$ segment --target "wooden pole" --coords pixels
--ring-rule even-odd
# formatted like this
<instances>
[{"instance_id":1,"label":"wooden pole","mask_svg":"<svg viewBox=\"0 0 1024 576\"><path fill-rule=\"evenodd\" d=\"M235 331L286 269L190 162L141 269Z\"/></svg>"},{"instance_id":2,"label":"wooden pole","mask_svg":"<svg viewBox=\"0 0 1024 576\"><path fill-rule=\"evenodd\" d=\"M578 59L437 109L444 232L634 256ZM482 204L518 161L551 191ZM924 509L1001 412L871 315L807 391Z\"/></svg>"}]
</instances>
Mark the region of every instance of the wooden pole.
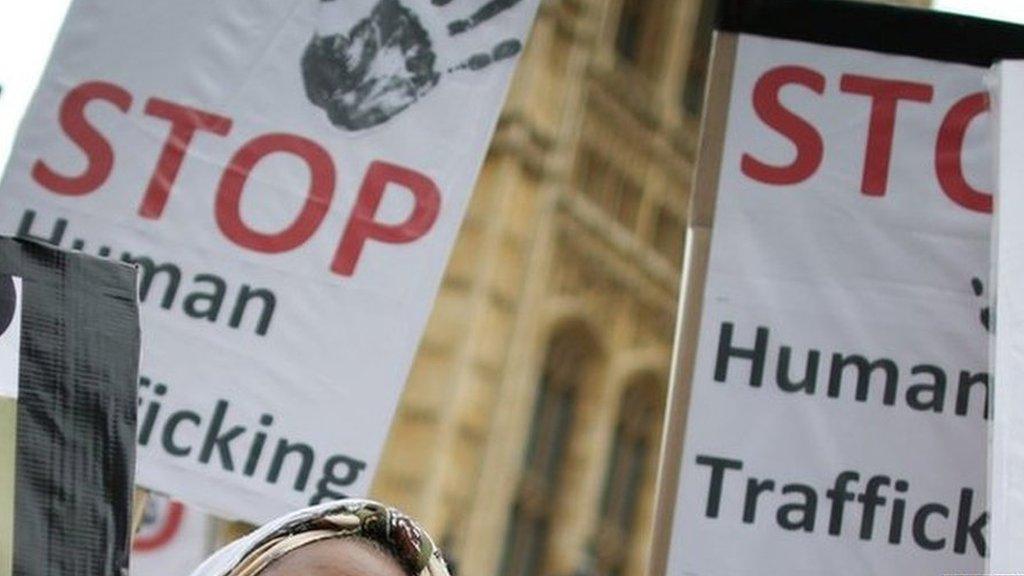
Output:
<instances>
[{"instance_id":1,"label":"wooden pole","mask_svg":"<svg viewBox=\"0 0 1024 576\"><path fill-rule=\"evenodd\" d=\"M716 199L724 145L730 95L737 45L737 35L730 33L716 33L704 103L704 116L701 131L696 169L688 217L686 251L671 373L668 406L662 440L652 547L648 571L649 576L665 576L671 548L675 509L678 493L686 427L703 306L704 290L710 253Z\"/></svg>"},{"instance_id":2,"label":"wooden pole","mask_svg":"<svg viewBox=\"0 0 1024 576\"><path fill-rule=\"evenodd\" d=\"M16 398L0 396L0 576L13 576L14 532L16 469L15 470L17 421L17 402Z\"/></svg>"},{"instance_id":3,"label":"wooden pole","mask_svg":"<svg viewBox=\"0 0 1024 576\"><path fill-rule=\"evenodd\" d=\"M133 538L138 532L144 518L145 510L151 495L149 491L143 488L136 487L133 496L132 521L132 531Z\"/></svg>"}]
</instances>

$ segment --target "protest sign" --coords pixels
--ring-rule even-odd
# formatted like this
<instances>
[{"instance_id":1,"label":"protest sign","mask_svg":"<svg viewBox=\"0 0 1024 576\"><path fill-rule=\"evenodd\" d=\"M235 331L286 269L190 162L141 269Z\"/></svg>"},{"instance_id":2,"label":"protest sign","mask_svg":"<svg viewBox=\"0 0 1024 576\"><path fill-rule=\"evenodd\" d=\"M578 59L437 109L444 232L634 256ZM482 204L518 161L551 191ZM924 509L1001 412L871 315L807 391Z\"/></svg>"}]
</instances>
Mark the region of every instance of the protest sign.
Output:
<instances>
[{"instance_id":1,"label":"protest sign","mask_svg":"<svg viewBox=\"0 0 1024 576\"><path fill-rule=\"evenodd\" d=\"M20 131L0 193L0 229L139 265L145 327L139 439L139 483L227 517L261 522L299 506L367 492L403 386L498 116L514 65L534 17L538 0L435 3L389 0L226 0L75 0L39 90Z\"/></svg>"},{"instance_id":2,"label":"protest sign","mask_svg":"<svg viewBox=\"0 0 1024 576\"><path fill-rule=\"evenodd\" d=\"M745 576L759 574L944 574L981 572L987 551L986 432L988 403L987 302L991 213L990 128L983 76L996 56L1024 47L1024 33L1017 27L941 14L842 2L724 2L716 38L688 239L688 257L663 468L653 573Z\"/></svg>"},{"instance_id":3,"label":"protest sign","mask_svg":"<svg viewBox=\"0 0 1024 576\"><path fill-rule=\"evenodd\" d=\"M993 405L990 458L991 550L988 573L1014 573L1024 569L1024 471L1024 394L1019 385L1024 369L1024 305L1021 298L1024 293L1024 235L1020 223L1024 217L1024 164L1018 158L1024 145L1024 62L1010 61L997 66L992 77L992 93L996 133L996 196L994 253L995 284L999 313L994 317L995 338L993 352Z\"/></svg>"},{"instance_id":4,"label":"protest sign","mask_svg":"<svg viewBox=\"0 0 1024 576\"><path fill-rule=\"evenodd\" d=\"M65 252L37 243L0 238L0 371L0 576L93 576L97 574L123 574L127 570L130 536L129 522L135 461L135 437L139 343L139 327L134 268L84 255Z\"/></svg>"}]
</instances>

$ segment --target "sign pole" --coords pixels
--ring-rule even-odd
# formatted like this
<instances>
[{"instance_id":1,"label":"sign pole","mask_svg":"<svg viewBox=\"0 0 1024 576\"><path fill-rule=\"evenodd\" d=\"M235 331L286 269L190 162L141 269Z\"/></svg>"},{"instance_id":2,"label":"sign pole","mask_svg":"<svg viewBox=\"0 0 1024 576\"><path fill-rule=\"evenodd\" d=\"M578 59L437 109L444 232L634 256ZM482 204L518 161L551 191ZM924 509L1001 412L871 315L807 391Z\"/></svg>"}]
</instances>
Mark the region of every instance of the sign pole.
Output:
<instances>
[{"instance_id":1,"label":"sign pole","mask_svg":"<svg viewBox=\"0 0 1024 576\"><path fill-rule=\"evenodd\" d=\"M1024 551L1020 548L1024 533L1024 488L1017 479L1019 470L1024 462L1024 394L1016 381L1024 366L1021 353L1024 348L1024 332L1020 328L1022 320L1021 294L1024 281L1021 265L1024 260L1024 236L1017 225L1024 210L1024 168L1016 160L1024 135L1024 107L1020 103L1024 90L1024 60L1002 61L995 69L990 86L990 95L995 113L996 177L993 278L994 282L988 293L997 295L999 313L992 318L993 340L991 362L994 377L989 452L989 550L986 567L988 574L1012 573L1024 566Z\"/></svg>"},{"instance_id":2,"label":"sign pole","mask_svg":"<svg viewBox=\"0 0 1024 576\"><path fill-rule=\"evenodd\" d=\"M16 431L17 403L16 399L0 396L0 576L12 576L13 572L14 508L15 482Z\"/></svg>"},{"instance_id":3,"label":"sign pole","mask_svg":"<svg viewBox=\"0 0 1024 576\"><path fill-rule=\"evenodd\" d=\"M651 555L648 576L665 576L668 561L686 425L703 305L704 289L710 250L717 189L724 143L737 41L736 34L718 32L715 37L705 98L705 109L688 219L685 258L670 380L668 407L664 426L657 486L657 499Z\"/></svg>"},{"instance_id":4,"label":"sign pole","mask_svg":"<svg viewBox=\"0 0 1024 576\"><path fill-rule=\"evenodd\" d=\"M133 536L137 535L145 515L145 510L151 496L150 492L143 488L136 487L134 491L133 498L132 527L131 532Z\"/></svg>"}]
</instances>

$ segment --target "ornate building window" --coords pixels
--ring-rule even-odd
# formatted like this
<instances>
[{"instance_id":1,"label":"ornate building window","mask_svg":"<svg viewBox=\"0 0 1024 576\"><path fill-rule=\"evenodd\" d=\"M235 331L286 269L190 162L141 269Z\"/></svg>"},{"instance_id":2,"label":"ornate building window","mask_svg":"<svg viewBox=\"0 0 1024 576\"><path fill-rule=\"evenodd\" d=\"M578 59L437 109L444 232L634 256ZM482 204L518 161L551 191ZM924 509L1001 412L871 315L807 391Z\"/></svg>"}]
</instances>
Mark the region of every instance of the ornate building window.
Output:
<instances>
[{"instance_id":1,"label":"ornate building window","mask_svg":"<svg viewBox=\"0 0 1024 576\"><path fill-rule=\"evenodd\" d=\"M614 160L590 147L584 147L577 158L574 177L575 187L571 190L577 190L594 206L598 208L610 219L628 230L633 231L636 225L644 192L642 184L637 177L628 173L619 164L620 160Z\"/></svg>"},{"instance_id":2,"label":"ornate building window","mask_svg":"<svg viewBox=\"0 0 1024 576\"><path fill-rule=\"evenodd\" d=\"M669 22L667 16L672 8L671 3L660 0L621 0L621 5L615 38L615 48L620 61L628 64L652 81L659 76L664 59L665 47L663 43L665 39Z\"/></svg>"},{"instance_id":3,"label":"ornate building window","mask_svg":"<svg viewBox=\"0 0 1024 576\"><path fill-rule=\"evenodd\" d=\"M636 549L637 537L636 525L645 503L644 487L653 483L662 417L663 403L659 393L660 389L654 376L648 376L629 386L622 396L606 478L596 542L596 573L600 576L622 576L629 572L630 554Z\"/></svg>"},{"instance_id":4,"label":"ornate building window","mask_svg":"<svg viewBox=\"0 0 1024 576\"><path fill-rule=\"evenodd\" d=\"M505 576L539 576L543 569L554 512L559 495L562 470L574 423L577 402L582 381L597 353L590 340L576 330L567 330L557 334L549 345L539 384L539 389L530 425L530 434L525 454L524 467L505 538L501 574Z\"/></svg>"},{"instance_id":5,"label":"ornate building window","mask_svg":"<svg viewBox=\"0 0 1024 576\"><path fill-rule=\"evenodd\" d=\"M619 199L616 212L616 219L621 225L630 230L634 230L643 196L643 187L638 183L629 175L622 174L619 192Z\"/></svg>"},{"instance_id":6,"label":"ornate building window","mask_svg":"<svg viewBox=\"0 0 1024 576\"><path fill-rule=\"evenodd\" d=\"M686 235L683 218L675 213L667 206L662 206L657 213L654 235L654 246L661 255L674 265L679 266L682 262Z\"/></svg>"},{"instance_id":7,"label":"ornate building window","mask_svg":"<svg viewBox=\"0 0 1024 576\"><path fill-rule=\"evenodd\" d=\"M640 60L644 33L644 15L643 10L646 0L623 0L616 39L616 50L623 59L635 64Z\"/></svg>"}]
</instances>

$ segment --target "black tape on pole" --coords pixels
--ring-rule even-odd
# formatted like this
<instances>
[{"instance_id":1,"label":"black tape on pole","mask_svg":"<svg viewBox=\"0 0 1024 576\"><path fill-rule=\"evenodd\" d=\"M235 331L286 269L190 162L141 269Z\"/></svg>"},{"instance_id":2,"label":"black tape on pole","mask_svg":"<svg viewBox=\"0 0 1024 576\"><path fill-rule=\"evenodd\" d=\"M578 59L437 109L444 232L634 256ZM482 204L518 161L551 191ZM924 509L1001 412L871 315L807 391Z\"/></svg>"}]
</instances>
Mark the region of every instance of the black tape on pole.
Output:
<instances>
[{"instance_id":1,"label":"black tape on pole","mask_svg":"<svg viewBox=\"0 0 1024 576\"><path fill-rule=\"evenodd\" d=\"M13 546L14 576L76 576L127 575L128 569L131 509L135 458L136 396L140 340L135 270L129 266L55 248L28 240L0 238L0 275L21 278L22 296L20 362L18 384Z\"/></svg>"},{"instance_id":2,"label":"black tape on pole","mask_svg":"<svg viewBox=\"0 0 1024 576\"><path fill-rule=\"evenodd\" d=\"M935 11L845 0L719 0L715 29L722 31L752 34L835 46L861 49L986 67L1001 59L1024 58L1024 27L1014 24Z\"/></svg>"}]
</instances>

